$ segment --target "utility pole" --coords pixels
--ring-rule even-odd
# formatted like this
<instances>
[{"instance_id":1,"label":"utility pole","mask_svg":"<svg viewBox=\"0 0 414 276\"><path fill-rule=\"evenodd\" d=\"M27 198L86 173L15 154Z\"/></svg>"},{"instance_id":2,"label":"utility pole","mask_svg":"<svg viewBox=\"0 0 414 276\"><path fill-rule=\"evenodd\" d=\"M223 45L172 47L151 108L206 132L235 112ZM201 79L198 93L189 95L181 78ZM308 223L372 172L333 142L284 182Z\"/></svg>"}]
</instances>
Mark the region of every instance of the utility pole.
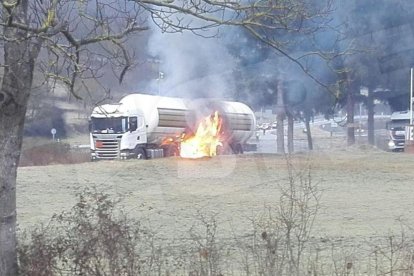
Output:
<instances>
[{"instance_id":1,"label":"utility pole","mask_svg":"<svg viewBox=\"0 0 414 276\"><path fill-rule=\"evenodd\" d=\"M414 124L413 123L413 68L411 68L410 71L410 125Z\"/></svg>"},{"instance_id":2,"label":"utility pole","mask_svg":"<svg viewBox=\"0 0 414 276\"><path fill-rule=\"evenodd\" d=\"M413 116L413 68L411 68L410 73L410 97L409 101L410 113L410 124L407 126L405 126L405 137L404 150L406 153L410 153L413 154L414 152L414 137Z\"/></svg>"},{"instance_id":3,"label":"utility pole","mask_svg":"<svg viewBox=\"0 0 414 276\"><path fill-rule=\"evenodd\" d=\"M160 95L160 89L161 81L164 77L164 73L159 71L158 74L157 82L158 86L158 95Z\"/></svg>"}]
</instances>

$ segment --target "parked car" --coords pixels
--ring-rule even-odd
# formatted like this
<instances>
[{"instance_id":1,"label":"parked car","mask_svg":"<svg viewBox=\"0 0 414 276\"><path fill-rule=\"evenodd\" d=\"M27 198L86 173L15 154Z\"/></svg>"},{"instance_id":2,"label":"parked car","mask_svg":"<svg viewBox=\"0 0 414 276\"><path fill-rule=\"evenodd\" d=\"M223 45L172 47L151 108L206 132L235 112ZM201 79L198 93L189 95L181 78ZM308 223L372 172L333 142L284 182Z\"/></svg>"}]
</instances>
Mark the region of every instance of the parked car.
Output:
<instances>
[{"instance_id":1,"label":"parked car","mask_svg":"<svg viewBox=\"0 0 414 276\"><path fill-rule=\"evenodd\" d=\"M272 128L270 123L262 123L259 128L263 130L270 130Z\"/></svg>"}]
</instances>

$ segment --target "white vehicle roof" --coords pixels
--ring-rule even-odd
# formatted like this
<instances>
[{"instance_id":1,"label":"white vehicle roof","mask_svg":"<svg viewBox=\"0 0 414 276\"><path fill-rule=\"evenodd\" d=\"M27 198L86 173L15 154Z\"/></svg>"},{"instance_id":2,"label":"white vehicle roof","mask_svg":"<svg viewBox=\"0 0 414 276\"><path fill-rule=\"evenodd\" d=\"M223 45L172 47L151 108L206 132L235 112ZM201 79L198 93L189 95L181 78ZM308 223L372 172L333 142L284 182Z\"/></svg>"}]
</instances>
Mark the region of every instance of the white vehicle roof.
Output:
<instances>
[{"instance_id":1,"label":"white vehicle roof","mask_svg":"<svg viewBox=\"0 0 414 276\"><path fill-rule=\"evenodd\" d=\"M95 107L92 112L92 117L104 118L105 117L114 117L125 116L122 111L121 104L117 103L115 104L106 104L99 106Z\"/></svg>"},{"instance_id":2,"label":"white vehicle roof","mask_svg":"<svg viewBox=\"0 0 414 276\"><path fill-rule=\"evenodd\" d=\"M409 120L410 118L410 111L397 111L392 113L390 118L392 121L397 120Z\"/></svg>"},{"instance_id":3,"label":"white vehicle roof","mask_svg":"<svg viewBox=\"0 0 414 276\"><path fill-rule=\"evenodd\" d=\"M119 103L111 104L105 104L94 108L91 116L99 118L110 117L130 116L139 114L143 115L146 119L153 117L158 108L176 109L183 110L187 110L186 105L183 99L142 94L130 94L121 99Z\"/></svg>"}]
</instances>

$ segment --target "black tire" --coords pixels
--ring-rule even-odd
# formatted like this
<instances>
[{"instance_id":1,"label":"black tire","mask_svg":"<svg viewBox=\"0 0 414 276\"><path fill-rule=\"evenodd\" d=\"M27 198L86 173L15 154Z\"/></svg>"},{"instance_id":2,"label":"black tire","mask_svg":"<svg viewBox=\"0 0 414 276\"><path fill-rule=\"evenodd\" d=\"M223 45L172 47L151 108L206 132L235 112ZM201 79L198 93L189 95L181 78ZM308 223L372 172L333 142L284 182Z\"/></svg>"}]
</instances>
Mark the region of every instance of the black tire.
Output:
<instances>
[{"instance_id":1,"label":"black tire","mask_svg":"<svg viewBox=\"0 0 414 276\"><path fill-rule=\"evenodd\" d=\"M141 148L137 148L136 147L135 152L136 159L147 159L146 153L145 149Z\"/></svg>"},{"instance_id":2,"label":"black tire","mask_svg":"<svg viewBox=\"0 0 414 276\"><path fill-rule=\"evenodd\" d=\"M243 154L243 148L241 144L237 143L238 144L233 144L232 143L231 148L234 154Z\"/></svg>"},{"instance_id":3,"label":"black tire","mask_svg":"<svg viewBox=\"0 0 414 276\"><path fill-rule=\"evenodd\" d=\"M238 149L238 154L243 154L244 152L243 146L241 144L237 144L236 146Z\"/></svg>"},{"instance_id":4,"label":"black tire","mask_svg":"<svg viewBox=\"0 0 414 276\"><path fill-rule=\"evenodd\" d=\"M173 145L171 145L166 148L166 157L175 156L180 156L180 154L177 146Z\"/></svg>"},{"instance_id":5,"label":"black tire","mask_svg":"<svg viewBox=\"0 0 414 276\"><path fill-rule=\"evenodd\" d=\"M237 154L243 154L243 148L241 144L236 144Z\"/></svg>"},{"instance_id":6,"label":"black tire","mask_svg":"<svg viewBox=\"0 0 414 276\"><path fill-rule=\"evenodd\" d=\"M225 153L225 151L224 146L218 145L216 148L216 155L224 155Z\"/></svg>"},{"instance_id":7,"label":"black tire","mask_svg":"<svg viewBox=\"0 0 414 276\"><path fill-rule=\"evenodd\" d=\"M218 145L216 148L216 154L219 155L229 155L233 153L233 147L230 145L224 142L224 143L221 144L223 145Z\"/></svg>"}]
</instances>

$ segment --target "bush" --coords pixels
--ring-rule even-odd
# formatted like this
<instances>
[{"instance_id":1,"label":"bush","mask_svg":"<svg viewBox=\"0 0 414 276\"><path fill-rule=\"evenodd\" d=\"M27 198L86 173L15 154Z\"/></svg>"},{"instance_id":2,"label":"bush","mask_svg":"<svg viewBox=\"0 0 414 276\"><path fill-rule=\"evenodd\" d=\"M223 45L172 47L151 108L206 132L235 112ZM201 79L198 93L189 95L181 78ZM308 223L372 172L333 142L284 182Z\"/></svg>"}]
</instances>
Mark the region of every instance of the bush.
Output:
<instances>
[{"instance_id":1,"label":"bush","mask_svg":"<svg viewBox=\"0 0 414 276\"><path fill-rule=\"evenodd\" d=\"M115 211L122 209L118 207L120 200L113 200L106 194L91 189L78 194L79 201L69 212L54 216L47 226L42 226L23 234L18 247L20 274L33 276L70 275L147 275L151 270L152 235L137 222L130 219L121 211Z\"/></svg>"},{"instance_id":2,"label":"bush","mask_svg":"<svg viewBox=\"0 0 414 276\"><path fill-rule=\"evenodd\" d=\"M72 150L69 144L63 143L55 143L50 143L34 146L28 149L24 149L20 158L20 166L40 166L54 164L67 164L87 162L90 160L89 150L84 152L76 151Z\"/></svg>"},{"instance_id":3,"label":"bush","mask_svg":"<svg viewBox=\"0 0 414 276\"><path fill-rule=\"evenodd\" d=\"M367 240L360 241L355 238L312 236L313 224L319 209L321 193L311 177L311 166L297 169L288 161L288 174L286 178L277 183L281 192L275 203L251 218L252 229L246 233L233 233L234 237L220 234L220 223L216 218L217 214L205 213L198 211L188 234L180 237L156 239L153 233L139 221L128 218L120 204L123 197L112 198L107 194L89 188L79 193L77 202L70 211L54 216L49 223L35 228L20 237L18 247L18 258L21 275L36 276L73 275L180 275L205 276L234 275L258 275L262 276L285 275L414 275L414 242L413 229L402 224L401 233L384 236L373 236Z\"/></svg>"},{"instance_id":4,"label":"bush","mask_svg":"<svg viewBox=\"0 0 414 276\"><path fill-rule=\"evenodd\" d=\"M47 226L41 226L22 236L18 251L20 268L23 275L168 275L190 275L207 276L232 274L237 275L301 275L306 269L308 261L307 248L314 219L319 207L319 193L317 188L312 182L310 167L295 170L289 161L287 178L277 184L281 192L280 197L273 206L265 210L268 215L253 223L253 234L228 240L219 238L218 223L215 217L201 212L197 213L195 223L189 230L189 236L178 240L156 239L150 231L140 223L127 217L120 206L121 198L113 200L107 194L88 189L78 194L78 201L70 212L54 216ZM238 262L242 267L234 267Z\"/></svg>"}]
</instances>

